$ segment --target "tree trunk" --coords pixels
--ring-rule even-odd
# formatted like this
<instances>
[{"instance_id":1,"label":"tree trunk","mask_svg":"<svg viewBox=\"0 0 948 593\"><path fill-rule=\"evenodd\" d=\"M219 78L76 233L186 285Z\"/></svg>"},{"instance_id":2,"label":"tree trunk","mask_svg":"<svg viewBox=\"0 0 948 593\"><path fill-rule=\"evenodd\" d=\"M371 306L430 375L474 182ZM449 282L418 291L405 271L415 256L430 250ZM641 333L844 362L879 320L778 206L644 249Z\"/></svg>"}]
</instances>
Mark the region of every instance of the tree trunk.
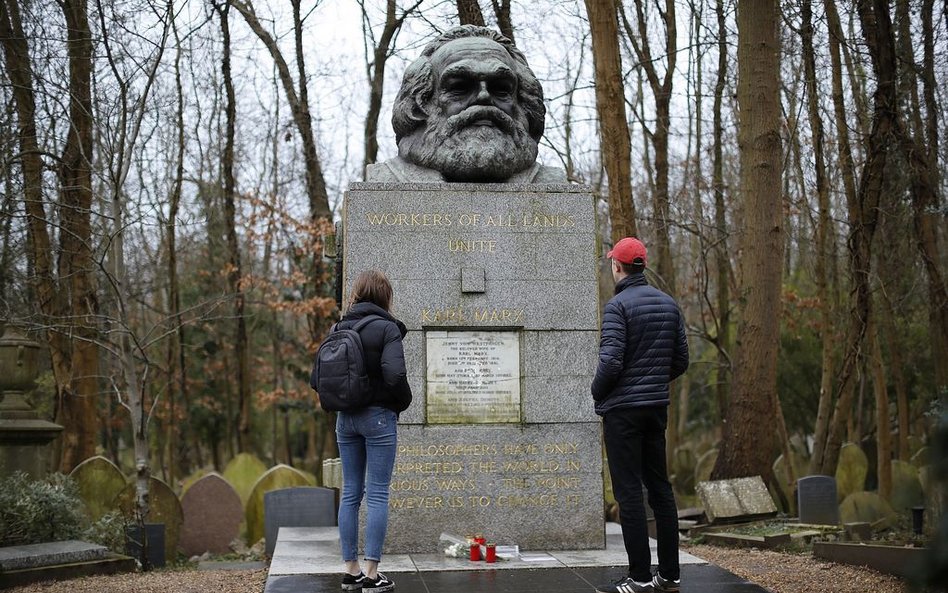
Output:
<instances>
[{"instance_id":1,"label":"tree trunk","mask_svg":"<svg viewBox=\"0 0 948 593\"><path fill-rule=\"evenodd\" d=\"M618 17L615 3L595 0L585 0L591 30L595 76L597 115L601 149L601 157L609 182L609 205L612 241L616 244L621 238L638 235L632 198L631 175L631 142L626 118L624 88L618 37Z\"/></svg>"},{"instance_id":2,"label":"tree trunk","mask_svg":"<svg viewBox=\"0 0 948 593\"><path fill-rule=\"evenodd\" d=\"M515 43L513 27L511 19L511 0L491 0L498 26L502 34Z\"/></svg>"},{"instance_id":3,"label":"tree trunk","mask_svg":"<svg viewBox=\"0 0 948 593\"><path fill-rule=\"evenodd\" d=\"M724 9L724 0L717 0L715 8L718 26L718 70L714 93L713 116L713 158L712 183L714 194L715 247L714 258L717 277L717 294L716 343L718 354L717 379L715 392L719 415L722 420L726 413L730 381L730 362L729 353L731 349L730 281L731 269L728 247L728 239L727 210L725 202L725 189L723 175L723 139L722 106L727 77L727 33Z\"/></svg>"},{"instance_id":4,"label":"tree trunk","mask_svg":"<svg viewBox=\"0 0 948 593\"><path fill-rule=\"evenodd\" d=\"M65 0L61 3L67 28L67 50L69 69L69 131L61 159L60 176L60 218L61 222L59 268L58 277L68 284L68 309L62 312L72 320L70 331L71 350L69 387L61 391L57 421L63 425L63 452L59 468L65 473L94 454L98 435L99 418L96 412L99 392L99 350L96 343L98 306L91 235L92 177L91 160L93 152L92 62L93 52L86 0Z\"/></svg>"},{"instance_id":5,"label":"tree trunk","mask_svg":"<svg viewBox=\"0 0 948 593\"><path fill-rule=\"evenodd\" d=\"M871 57L877 85L873 100L873 115L871 132L867 140L866 159L860 178L858 191L855 202L848 205L851 230L849 238L850 266L853 279L853 294L850 321L838 386L839 397L830 423L825 446L820 450L815 449L811 467L820 466L820 474L835 475L844 429L851 411L853 390L848 387L863 356L864 337L871 312L871 256L873 239L878 222L878 210L884 186L884 176L889 147L896 139L897 112L896 69L891 27L886 0L858 0L857 6L864 36Z\"/></svg>"},{"instance_id":6,"label":"tree trunk","mask_svg":"<svg viewBox=\"0 0 948 593\"><path fill-rule=\"evenodd\" d=\"M773 189L781 186L782 169L779 36L780 12L777 0L762 0L752 3L739 3L737 9L738 35L738 100L740 112L739 142L741 169L741 189L745 218L742 244L741 277L742 304L732 388L722 444L712 475L714 479L761 475L769 482L772 475L771 458L774 442L773 425L777 421L776 398L776 363L779 340L779 319L781 284L781 266L784 241L782 228L783 212L782 195Z\"/></svg>"},{"instance_id":7,"label":"tree trunk","mask_svg":"<svg viewBox=\"0 0 948 593\"><path fill-rule=\"evenodd\" d=\"M404 11L401 17L396 17L396 0L386 0L386 21L378 42L373 48L373 56L371 64L367 64L368 76L370 89L369 106L366 117L364 131L364 145L363 178L367 166L376 162L378 151L378 122L382 104L386 64L391 51L391 47L406 17L419 6L420 0ZM359 2L362 9L364 33L371 33L371 26L363 3Z\"/></svg>"},{"instance_id":8,"label":"tree trunk","mask_svg":"<svg viewBox=\"0 0 948 593\"><path fill-rule=\"evenodd\" d=\"M237 448L240 453L252 450L251 439L250 367L245 312L245 297L242 285L241 255L236 230L236 195L234 171L234 151L236 120L236 100L231 71L231 55L229 21L229 4L224 3L218 10L221 21L222 43L222 73L226 95L225 114L226 120L225 141L221 164L223 187L224 218L228 252L228 283L230 292L233 296L234 334L234 347L236 362L236 384L237 394L236 427Z\"/></svg>"},{"instance_id":9,"label":"tree trunk","mask_svg":"<svg viewBox=\"0 0 948 593\"><path fill-rule=\"evenodd\" d=\"M485 21L481 9L477 0L457 0L457 5L460 25L468 25L485 26Z\"/></svg>"},{"instance_id":10,"label":"tree trunk","mask_svg":"<svg viewBox=\"0 0 948 593\"><path fill-rule=\"evenodd\" d=\"M877 324L871 319L868 334L871 351L870 356L876 416L878 490L880 496L891 502L892 492L892 451L888 393L885 372L879 340Z\"/></svg>"}]
</instances>

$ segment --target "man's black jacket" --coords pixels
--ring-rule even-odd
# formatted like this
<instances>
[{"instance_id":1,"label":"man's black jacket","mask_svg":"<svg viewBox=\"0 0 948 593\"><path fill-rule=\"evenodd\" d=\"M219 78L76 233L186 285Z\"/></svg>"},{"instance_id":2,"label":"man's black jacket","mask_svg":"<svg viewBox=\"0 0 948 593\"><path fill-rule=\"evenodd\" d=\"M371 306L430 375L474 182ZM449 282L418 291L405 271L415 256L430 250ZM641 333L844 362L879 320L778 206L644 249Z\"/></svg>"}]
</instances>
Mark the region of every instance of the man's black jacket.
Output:
<instances>
[{"instance_id":1,"label":"man's black jacket","mask_svg":"<svg viewBox=\"0 0 948 593\"><path fill-rule=\"evenodd\" d=\"M646 406L667 406L669 402L669 382L683 373L689 365L689 355L683 315L673 298L649 285L643 273L634 273L620 280L616 286L616 295L606 304L603 316L598 368L591 387L596 413L601 415L615 408Z\"/></svg>"}]
</instances>

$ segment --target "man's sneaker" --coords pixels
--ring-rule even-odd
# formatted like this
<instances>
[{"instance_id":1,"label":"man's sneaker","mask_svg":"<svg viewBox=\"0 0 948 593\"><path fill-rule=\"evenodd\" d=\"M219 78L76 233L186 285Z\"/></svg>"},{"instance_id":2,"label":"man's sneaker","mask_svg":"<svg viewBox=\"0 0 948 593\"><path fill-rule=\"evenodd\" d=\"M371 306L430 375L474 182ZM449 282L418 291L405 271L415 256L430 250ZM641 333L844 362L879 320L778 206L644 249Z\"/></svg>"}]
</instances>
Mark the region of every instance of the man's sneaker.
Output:
<instances>
[{"instance_id":1,"label":"man's sneaker","mask_svg":"<svg viewBox=\"0 0 948 593\"><path fill-rule=\"evenodd\" d=\"M600 586L596 589L597 593L651 593L653 590L652 582L648 581L644 582L639 582L634 580L630 577L625 577L611 584Z\"/></svg>"},{"instance_id":2,"label":"man's sneaker","mask_svg":"<svg viewBox=\"0 0 948 593\"><path fill-rule=\"evenodd\" d=\"M680 579L676 580L665 580L657 571L651 583L654 591L662 593L676 593L680 591Z\"/></svg>"},{"instance_id":3,"label":"man's sneaker","mask_svg":"<svg viewBox=\"0 0 948 593\"><path fill-rule=\"evenodd\" d=\"M362 589L364 583L367 579L366 575L360 571L359 575L344 574L342 581L341 588L346 591L356 591Z\"/></svg>"},{"instance_id":4,"label":"man's sneaker","mask_svg":"<svg viewBox=\"0 0 948 593\"><path fill-rule=\"evenodd\" d=\"M387 578L384 574L378 572L376 579L373 579L366 577L362 584L362 589L363 593L382 593L394 590L395 588L395 584L392 580Z\"/></svg>"}]
</instances>

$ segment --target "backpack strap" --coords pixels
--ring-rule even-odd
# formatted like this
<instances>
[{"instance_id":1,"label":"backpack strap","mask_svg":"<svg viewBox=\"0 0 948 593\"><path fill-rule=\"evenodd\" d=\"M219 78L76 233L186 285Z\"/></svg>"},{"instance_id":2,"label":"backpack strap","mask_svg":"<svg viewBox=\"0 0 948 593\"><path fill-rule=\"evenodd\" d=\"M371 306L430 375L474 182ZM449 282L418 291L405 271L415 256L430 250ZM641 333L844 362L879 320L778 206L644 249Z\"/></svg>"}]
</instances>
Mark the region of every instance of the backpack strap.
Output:
<instances>
[{"instance_id":1,"label":"backpack strap","mask_svg":"<svg viewBox=\"0 0 948 593\"><path fill-rule=\"evenodd\" d=\"M381 320L385 318L378 315L372 314L365 317L355 324L352 329L358 333L364 327L373 321L377 320Z\"/></svg>"}]
</instances>

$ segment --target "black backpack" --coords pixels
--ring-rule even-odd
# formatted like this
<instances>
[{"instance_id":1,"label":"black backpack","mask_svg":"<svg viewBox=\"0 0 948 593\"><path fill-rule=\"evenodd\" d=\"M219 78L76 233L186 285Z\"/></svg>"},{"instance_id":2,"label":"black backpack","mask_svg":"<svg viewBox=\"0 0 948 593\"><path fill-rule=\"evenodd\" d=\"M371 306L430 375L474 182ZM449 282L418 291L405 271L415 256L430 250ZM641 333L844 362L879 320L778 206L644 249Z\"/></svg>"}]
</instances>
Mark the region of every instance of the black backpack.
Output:
<instances>
[{"instance_id":1,"label":"black backpack","mask_svg":"<svg viewBox=\"0 0 948 593\"><path fill-rule=\"evenodd\" d=\"M377 315L369 315L348 329L337 329L335 324L317 351L309 385L318 393L321 407L328 411L350 411L371 405L371 394L363 347L359 331L373 321L384 318Z\"/></svg>"}]
</instances>

